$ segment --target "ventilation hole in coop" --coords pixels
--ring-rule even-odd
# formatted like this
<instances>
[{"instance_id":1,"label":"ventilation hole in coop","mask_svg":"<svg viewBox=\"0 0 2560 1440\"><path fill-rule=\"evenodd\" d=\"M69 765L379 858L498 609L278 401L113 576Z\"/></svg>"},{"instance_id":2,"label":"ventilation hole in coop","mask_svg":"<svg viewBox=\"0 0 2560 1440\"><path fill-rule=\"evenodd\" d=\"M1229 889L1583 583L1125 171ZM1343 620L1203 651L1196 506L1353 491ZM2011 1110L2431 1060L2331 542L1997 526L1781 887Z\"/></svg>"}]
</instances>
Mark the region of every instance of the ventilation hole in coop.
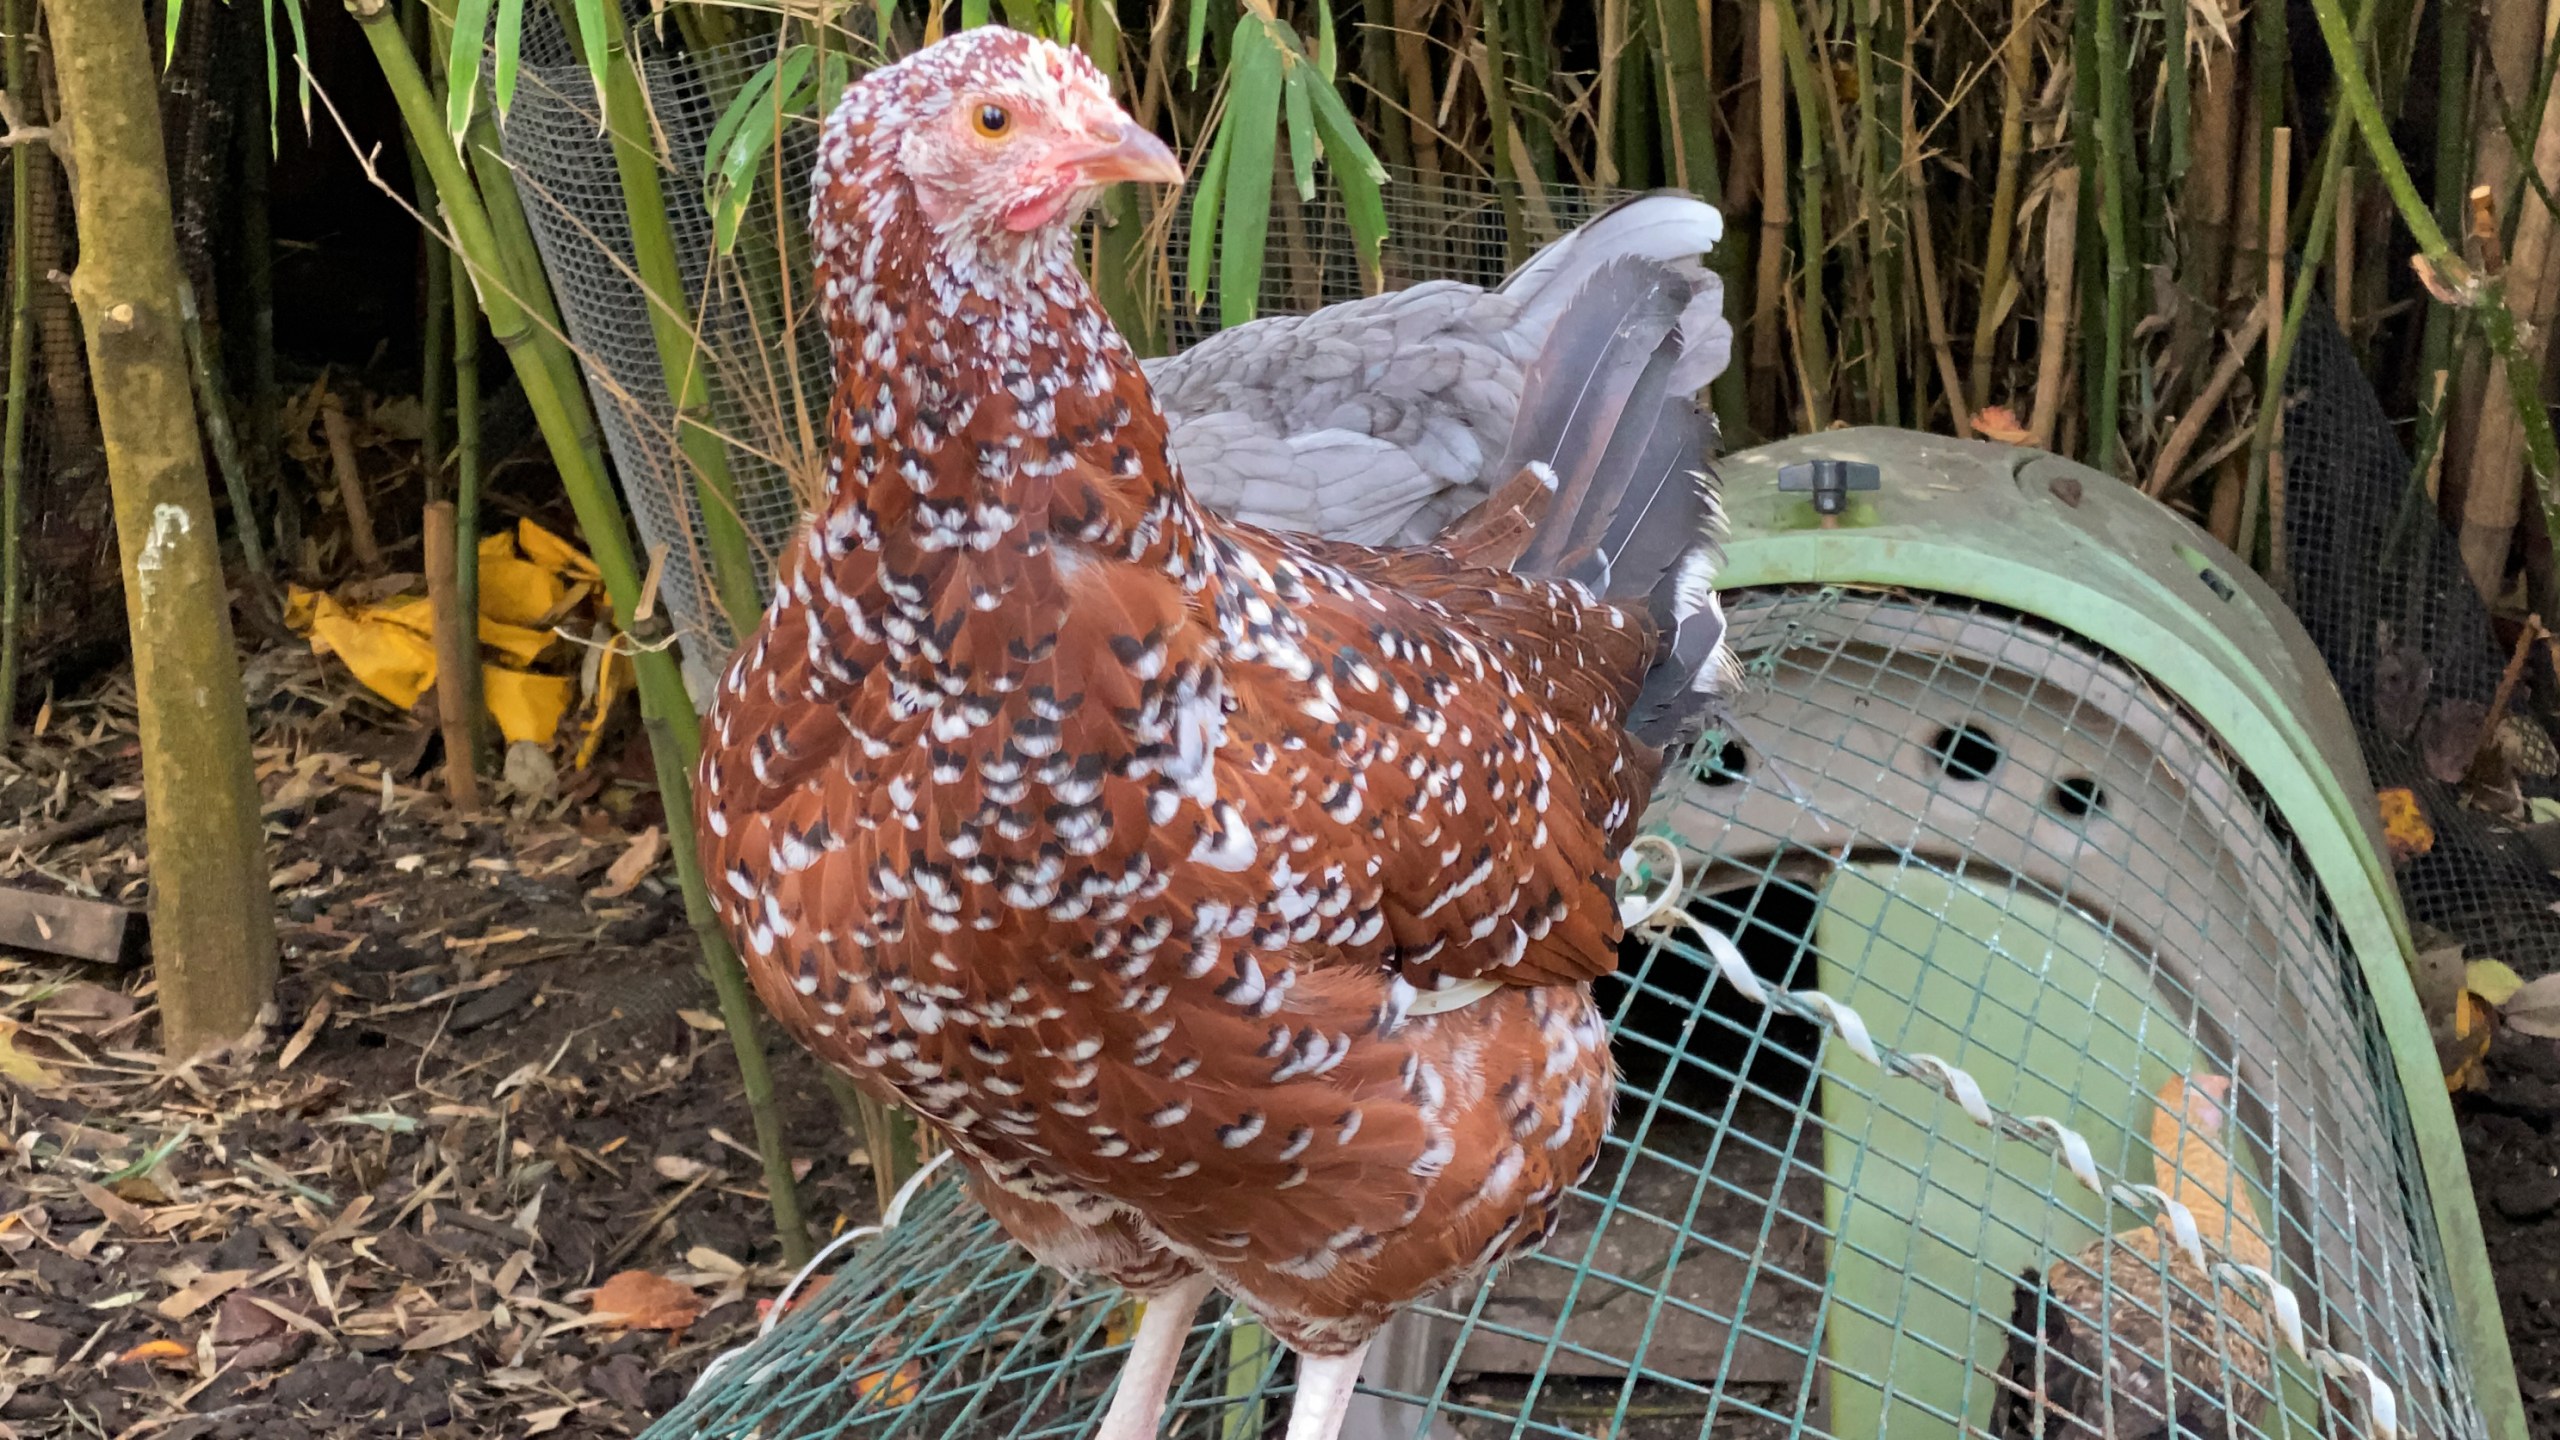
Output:
<instances>
[{"instance_id":1,"label":"ventilation hole in coop","mask_svg":"<svg viewBox=\"0 0 2560 1440\"><path fill-rule=\"evenodd\" d=\"M1738 783L1748 776L1750 763L1748 753L1738 741L1726 740L1712 756L1696 756L1697 774L1700 782L1711 787L1727 787Z\"/></svg>"},{"instance_id":2,"label":"ventilation hole in coop","mask_svg":"<svg viewBox=\"0 0 2560 1440\"><path fill-rule=\"evenodd\" d=\"M1620 1111L1627 1114L1651 1094L1707 1115L1720 1112L1737 1079L1782 1102L1807 1095L1820 1036L1816 1027L1743 998L1718 978L1711 963L1696 960L1667 944L1656 950L1649 936L1631 933L1620 945L1618 971L1595 987L1599 1003L1616 1027L1615 1055L1622 1075ZM1757 976L1770 984L1792 988L1810 984L1815 963L1810 940L1819 908L1815 894L1775 875L1756 887L1694 897L1687 908L1698 921L1731 937ZM1684 933L1683 946L1696 951L1698 944Z\"/></svg>"},{"instance_id":3,"label":"ventilation hole in coop","mask_svg":"<svg viewBox=\"0 0 2560 1440\"><path fill-rule=\"evenodd\" d=\"M1978 727L1969 724L1958 727L1941 728L1931 742L1930 752L1942 770L1953 779L1968 781L1987 779L2005 757L1997 740Z\"/></svg>"},{"instance_id":4,"label":"ventilation hole in coop","mask_svg":"<svg viewBox=\"0 0 2560 1440\"><path fill-rule=\"evenodd\" d=\"M2070 776L2058 783L2048 798L2052 808L2074 819L2081 819L2105 808L2106 796L2104 789L2096 780L2087 776Z\"/></svg>"}]
</instances>

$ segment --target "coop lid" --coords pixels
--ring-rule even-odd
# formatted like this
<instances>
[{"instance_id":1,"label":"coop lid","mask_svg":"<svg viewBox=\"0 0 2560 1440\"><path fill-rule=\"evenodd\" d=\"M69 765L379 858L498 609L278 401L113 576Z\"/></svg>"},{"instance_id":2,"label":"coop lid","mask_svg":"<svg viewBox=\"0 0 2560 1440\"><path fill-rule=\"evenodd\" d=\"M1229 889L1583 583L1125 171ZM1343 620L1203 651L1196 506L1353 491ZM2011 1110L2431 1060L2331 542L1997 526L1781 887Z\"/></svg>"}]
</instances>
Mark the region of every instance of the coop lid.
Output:
<instances>
[{"instance_id":1,"label":"coop lid","mask_svg":"<svg viewBox=\"0 0 2560 1440\"><path fill-rule=\"evenodd\" d=\"M2476 1206L2437 1059L2409 975L2412 951L2370 799L2372 787L2346 711L2313 644L2271 588L2213 538L2121 481L2042 451L1868 426L1788 439L1726 457L1716 467L1731 534L1719 589L1820 583L1903 588L1994 603L2096 641L2156 681L2224 741L2291 825L2365 974L2412 1114L2429 1196L2455 1283L2463 1341L2483 1385L2481 1400L2495 1435L2526 1434ZM1780 471L1823 458L1875 464L1879 488L1853 492L1828 526L1807 493L1780 489Z\"/></svg>"}]
</instances>

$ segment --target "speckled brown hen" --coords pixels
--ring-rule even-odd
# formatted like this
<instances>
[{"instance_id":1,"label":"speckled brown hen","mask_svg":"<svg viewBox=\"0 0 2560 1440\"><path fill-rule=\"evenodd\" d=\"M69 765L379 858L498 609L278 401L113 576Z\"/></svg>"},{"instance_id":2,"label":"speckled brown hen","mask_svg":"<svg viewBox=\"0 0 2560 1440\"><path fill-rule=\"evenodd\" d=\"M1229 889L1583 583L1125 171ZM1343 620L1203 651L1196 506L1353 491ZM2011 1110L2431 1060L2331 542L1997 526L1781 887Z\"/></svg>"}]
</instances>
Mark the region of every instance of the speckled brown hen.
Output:
<instances>
[{"instance_id":1,"label":"speckled brown hen","mask_svg":"<svg viewBox=\"0 0 2560 1440\"><path fill-rule=\"evenodd\" d=\"M1379 551L1243 527L1212 515L1185 488L1147 380L1074 266L1075 222L1105 182L1180 178L1166 147L1129 121L1082 56L1005 30L976 29L862 79L826 125L812 217L837 376L825 503L781 560L774 604L719 686L697 795L706 862L761 995L798 1039L869 1088L922 1114L959 1154L980 1200L1044 1262L1116 1281L1150 1300L1102 1432L1113 1440L1153 1435L1193 1311L1213 1287L1248 1305L1300 1358L1292 1440L1330 1440L1374 1332L1402 1306L1536 1242L1600 1151L1614 1075L1589 980L1610 970L1620 926L1612 888L1668 739L1710 699L1726 663L1711 581L1710 424L1678 390L1700 270L1638 255L1586 254L1548 314L1507 444L1521 466L1432 550Z\"/></svg>"}]
</instances>

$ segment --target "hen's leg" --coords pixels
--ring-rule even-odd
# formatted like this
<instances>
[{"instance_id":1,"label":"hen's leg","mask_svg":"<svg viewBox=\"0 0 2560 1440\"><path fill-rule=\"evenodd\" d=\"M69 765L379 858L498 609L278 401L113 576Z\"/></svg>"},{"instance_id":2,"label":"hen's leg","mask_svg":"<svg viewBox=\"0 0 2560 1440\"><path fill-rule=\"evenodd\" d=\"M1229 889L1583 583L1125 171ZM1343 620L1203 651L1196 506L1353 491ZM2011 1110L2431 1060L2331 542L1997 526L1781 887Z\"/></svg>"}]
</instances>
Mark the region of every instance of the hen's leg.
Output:
<instances>
[{"instance_id":1,"label":"hen's leg","mask_svg":"<svg viewBox=\"0 0 2560 1440\"><path fill-rule=\"evenodd\" d=\"M1341 1356L1298 1356L1296 1391L1285 1440L1336 1440L1348 1411L1369 1345L1365 1341L1359 1348Z\"/></svg>"},{"instance_id":2,"label":"hen's leg","mask_svg":"<svg viewBox=\"0 0 2560 1440\"><path fill-rule=\"evenodd\" d=\"M1212 1289L1208 1276L1195 1274L1176 1282L1171 1288L1145 1297L1145 1305L1111 1403L1094 1440L1154 1440L1196 1311Z\"/></svg>"}]
</instances>

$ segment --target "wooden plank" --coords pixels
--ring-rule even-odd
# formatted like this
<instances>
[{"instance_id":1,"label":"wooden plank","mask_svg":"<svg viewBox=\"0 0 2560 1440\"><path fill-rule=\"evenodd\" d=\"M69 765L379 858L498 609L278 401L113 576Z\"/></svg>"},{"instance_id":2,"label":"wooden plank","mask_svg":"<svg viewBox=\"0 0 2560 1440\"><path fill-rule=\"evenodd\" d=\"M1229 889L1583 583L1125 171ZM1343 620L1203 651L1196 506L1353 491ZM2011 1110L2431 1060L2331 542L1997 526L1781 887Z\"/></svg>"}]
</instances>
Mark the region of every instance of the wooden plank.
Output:
<instances>
[{"instance_id":1,"label":"wooden plank","mask_svg":"<svg viewBox=\"0 0 2560 1440\"><path fill-rule=\"evenodd\" d=\"M142 957L146 926L142 912L106 901L0 886L0 945L105 964L136 964Z\"/></svg>"}]
</instances>

